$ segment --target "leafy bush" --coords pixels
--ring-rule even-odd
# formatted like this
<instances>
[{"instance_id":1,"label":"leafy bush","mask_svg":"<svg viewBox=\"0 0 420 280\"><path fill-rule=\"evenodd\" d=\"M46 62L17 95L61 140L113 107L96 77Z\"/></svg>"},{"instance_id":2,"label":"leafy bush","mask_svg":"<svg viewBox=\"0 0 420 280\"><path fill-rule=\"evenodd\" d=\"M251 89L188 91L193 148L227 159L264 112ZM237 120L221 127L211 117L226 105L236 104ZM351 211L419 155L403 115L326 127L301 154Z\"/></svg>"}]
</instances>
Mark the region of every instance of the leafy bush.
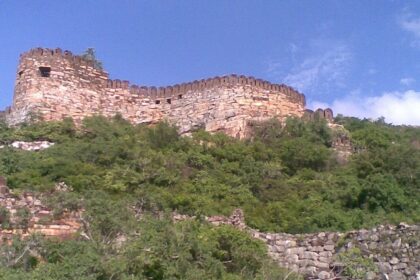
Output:
<instances>
[{"instance_id":1,"label":"leafy bush","mask_svg":"<svg viewBox=\"0 0 420 280\"><path fill-rule=\"evenodd\" d=\"M373 259L363 256L359 248L353 248L339 254L338 255L338 260L343 263L344 267L343 275L351 278L352 279L363 279L368 272L377 272L378 270L373 260Z\"/></svg>"},{"instance_id":2,"label":"leafy bush","mask_svg":"<svg viewBox=\"0 0 420 280\"><path fill-rule=\"evenodd\" d=\"M0 173L7 177L10 188L50 191L58 181L73 186L74 193L67 197L57 197L53 202L59 215L61 209L76 207L76 201L91 192L105 193L114 200L147 201L147 206L156 210L176 210L182 213L202 215L227 214L238 206L245 210L247 223L264 230L294 232L307 232L321 230L344 230L370 226L378 222L395 222L399 219L409 222L419 221L420 152L415 144L420 135L419 128L393 126L385 123L341 117L336 120L344 126L338 131L332 131L322 119L306 122L296 118L289 118L284 124L274 119L261 123L255 124L252 139L238 140L222 134L212 134L199 130L190 137L179 137L175 128L166 123L160 123L152 127L141 125L133 126L119 116L112 119L97 116L85 119L81 128L76 130L70 119L60 122L30 124L15 128L0 127L0 141L6 142L16 138L29 140L44 139L57 142L53 147L37 153L20 151L7 148L0 150ZM350 138L360 147L359 152L352 156L347 165L336 165L330 146L333 138L337 133Z\"/></svg>"},{"instance_id":3,"label":"leafy bush","mask_svg":"<svg viewBox=\"0 0 420 280\"><path fill-rule=\"evenodd\" d=\"M0 208L0 219L1 227L2 229L6 229L9 228L10 224L10 213L8 209L2 206Z\"/></svg>"}]
</instances>

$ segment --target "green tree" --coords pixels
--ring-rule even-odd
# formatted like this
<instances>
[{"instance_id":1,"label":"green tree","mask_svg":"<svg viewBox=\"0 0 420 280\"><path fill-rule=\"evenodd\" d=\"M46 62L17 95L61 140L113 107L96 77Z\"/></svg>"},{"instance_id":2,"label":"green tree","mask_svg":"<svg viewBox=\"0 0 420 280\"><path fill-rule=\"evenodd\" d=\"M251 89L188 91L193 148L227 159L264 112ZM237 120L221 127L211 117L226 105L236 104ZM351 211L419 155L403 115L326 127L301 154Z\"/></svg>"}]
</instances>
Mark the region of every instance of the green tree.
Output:
<instances>
[{"instance_id":1,"label":"green tree","mask_svg":"<svg viewBox=\"0 0 420 280\"><path fill-rule=\"evenodd\" d=\"M93 64L94 68L102 70L103 69L103 65L101 61L98 60L96 56L96 52L94 48L87 48L80 56L86 60L93 62Z\"/></svg>"}]
</instances>

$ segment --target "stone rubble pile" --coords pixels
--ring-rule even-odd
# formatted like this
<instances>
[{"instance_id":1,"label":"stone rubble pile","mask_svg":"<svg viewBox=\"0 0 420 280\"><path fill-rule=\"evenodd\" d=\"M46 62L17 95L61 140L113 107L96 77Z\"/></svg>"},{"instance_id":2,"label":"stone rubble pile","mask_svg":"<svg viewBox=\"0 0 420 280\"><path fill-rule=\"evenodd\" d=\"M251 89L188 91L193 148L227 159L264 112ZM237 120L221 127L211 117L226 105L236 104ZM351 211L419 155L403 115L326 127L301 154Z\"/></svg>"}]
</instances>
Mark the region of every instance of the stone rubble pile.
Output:
<instances>
[{"instance_id":1,"label":"stone rubble pile","mask_svg":"<svg viewBox=\"0 0 420 280\"><path fill-rule=\"evenodd\" d=\"M46 149L56 144L48 141L34 141L30 142L22 141L15 141L10 144L6 146L11 147L17 149L28 151L38 151ZM0 149L5 147L5 145L0 145Z\"/></svg>"}]
</instances>

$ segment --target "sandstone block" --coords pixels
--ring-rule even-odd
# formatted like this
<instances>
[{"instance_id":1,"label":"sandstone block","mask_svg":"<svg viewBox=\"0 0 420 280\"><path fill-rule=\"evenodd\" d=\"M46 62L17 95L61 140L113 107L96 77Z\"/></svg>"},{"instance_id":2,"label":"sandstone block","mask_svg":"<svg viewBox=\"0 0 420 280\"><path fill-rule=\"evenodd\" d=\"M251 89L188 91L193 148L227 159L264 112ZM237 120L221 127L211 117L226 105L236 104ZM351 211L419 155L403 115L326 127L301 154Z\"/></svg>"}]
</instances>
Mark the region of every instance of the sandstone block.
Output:
<instances>
[{"instance_id":1,"label":"sandstone block","mask_svg":"<svg viewBox=\"0 0 420 280\"><path fill-rule=\"evenodd\" d=\"M314 264L315 267L322 269L328 269L329 267L329 263L325 263L320 261L315 261Z\"/></svg>"},{"instance_id":2,"label":"sandstone block","mask_svg":"<svg viewBox=\"0 0 420 280\"><path fill-rule=\"evenodd\" d=\"M396 271L393 272L388 275L389 278L387 279L392 280L404 280L406 279L403 273Z\"/></svg>"},{"instance_id":3,"label":"sandstone block","mask_svg":"<svg viewBox=\"0 0 420 280\"><path fill-rule=\"evenodd\" d=\"M329 273L325 271L320 271L322 272L319 272L317 276L318 276L319 279L330 279L331 277L330 273Z\"/></svg>"}]
</instances>

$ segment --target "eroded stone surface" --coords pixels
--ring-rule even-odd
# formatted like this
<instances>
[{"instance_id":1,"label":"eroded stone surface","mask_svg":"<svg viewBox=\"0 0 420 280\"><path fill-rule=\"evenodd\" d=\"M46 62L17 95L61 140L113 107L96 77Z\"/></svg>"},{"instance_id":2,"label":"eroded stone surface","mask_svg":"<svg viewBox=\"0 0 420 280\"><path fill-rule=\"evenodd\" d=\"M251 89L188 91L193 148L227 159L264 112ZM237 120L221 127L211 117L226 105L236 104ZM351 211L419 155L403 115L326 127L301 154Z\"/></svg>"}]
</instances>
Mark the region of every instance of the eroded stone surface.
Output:
<instances>
[{"instance_id":1,"label":"eroded stone surface","mask_svg":"<svg viewBox=\"0 0 420 280\"><path fill-rule=\"evenodd\" d=\"M78 123L85 117L99 114L109 117L118 114L133 123L142 123L151 124L164 120L177 124L180 132L186 134L198 128L203 128L211 132L221 131L234 137L246 137L249 123L253 121L261 121L275 117L282 120L288 116L303 116L305 112L305 96L288 86L272 83L251 77L233 75L220 77L163 87L150 87L130 85L128 81L110 80L107 72L93 67L93 63L60 49L34 49L21 55L19 67L17 72L16 83L12 107L1 113L0 117L5 117L8 123L12 125L26 121L35 116L47 121L52 120L60 120L66 117L71 117ZM328 120L332 120L332 110L307 111L305 115L312 119L316 114Z\"/></svg>"},{"instance_id":2,"label":"eroded stone surface","mask_svg":"<svg viewBox=\"0 0 420 280\"><path fill-rule=\"evenodd\" d=\"M8 221L2 215L0 218L1 225L0 230L0 243L6 242L10 242L14 236L20 236L24 238L34 233L38 233L48 237L53 237L61 239L71 238L81 227L80 216L81 212L66 212L58 218L54 217L52 210L43 205L40 198L33 193L27 192L17 195L10 192L7 188L5 179L0 176L0 203L0 207L7 210L9 214ZM22 210L27 211L27 221L23 222L19 215Z\"/></svg>"}]
</instances>

